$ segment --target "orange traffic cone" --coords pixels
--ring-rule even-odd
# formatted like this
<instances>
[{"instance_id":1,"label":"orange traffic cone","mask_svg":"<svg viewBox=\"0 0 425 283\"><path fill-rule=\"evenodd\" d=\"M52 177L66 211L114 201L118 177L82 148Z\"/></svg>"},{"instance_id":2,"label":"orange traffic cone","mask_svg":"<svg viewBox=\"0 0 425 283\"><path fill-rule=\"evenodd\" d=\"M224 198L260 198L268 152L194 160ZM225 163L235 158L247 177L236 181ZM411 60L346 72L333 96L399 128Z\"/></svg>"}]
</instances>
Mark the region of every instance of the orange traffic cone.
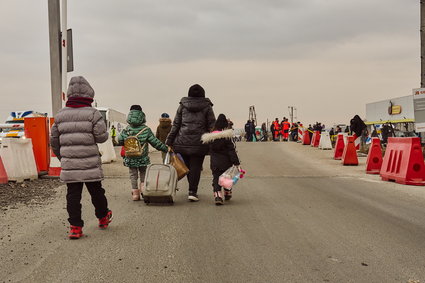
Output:
<instances>
[{"instance_id":1,"label":"orange traffic cone","mask_svg":"<svg viewBox=\"0 0 425 283\"><path fill-rule=\"evenodd\" d=\"M314 141L312 141L312 146L317 147L318 147L320 142L321 136L321 132L319 131L315 131L313 137Z\"/></svg>"},{"instance_id":2,"label":"orange traffic cone","mask_svg":"<svg viewBox=\"0 0 425 283\"><path fill-rule=\"evenodd\" d=\"M344 151L342 157L342 161L343 165L358 165L358 161L357 154L354 142L354 137L352 136L348 136L347 139L347 144L344 148Z\"/></svg>"},{"instance_id":3,"label":"orange traffic cone","mask_svg":"<svg viewBox=\"0 0 425 283\"><path fill-rule=\"evenodd\" d=\"M310 145L310 141L311 143L310 138L309 131L307 130L305 130L303 134L302 144L305 145Z\"/></svg>"},{"instance_id":4,"label":"orange traffic cone","mask_svg":"<svg viewBox=\"0 0 425 283\"><path fill-rule=\"evenodd\" d=\"M334 159L337 160L341 160L344 150L345 145L344 140L344 135L340 133L340 134L337 135L337 139L335 147L334 155Z\"/></svg>"},{"instance_id":5,"label":"orange traffic cone","mask_svg":"<svg viewBox=\"0 0 425 283\"><path fill-rule=\"evenodd\" d=\"M379 174L380 172L383 160L382 155L382 151L380 142L380 138L374 137L370 146L367 158L366 167L366 173L371 174Z\"/></svg>"},{"instance_id":6,"label":"orange traffic cone","mask_svg":"<svg viewBox=\"0 0 425 283\"><path fill-rule=\"evenodd\" d=\"M315 142L316 138L316 131L314 131L311 139L311 145L310 143L311 147L314 147Z\"/></svg>"}]
</instances>

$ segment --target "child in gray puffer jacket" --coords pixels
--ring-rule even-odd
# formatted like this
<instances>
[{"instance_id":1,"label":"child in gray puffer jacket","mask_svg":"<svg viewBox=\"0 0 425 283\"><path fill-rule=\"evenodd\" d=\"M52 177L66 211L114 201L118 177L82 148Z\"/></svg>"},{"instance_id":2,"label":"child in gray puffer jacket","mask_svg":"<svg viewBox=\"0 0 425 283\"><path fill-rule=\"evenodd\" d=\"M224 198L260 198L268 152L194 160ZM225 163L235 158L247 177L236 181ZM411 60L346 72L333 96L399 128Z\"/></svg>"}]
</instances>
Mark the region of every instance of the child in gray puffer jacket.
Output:
<instances>
[{"instance_id":1,"label":"child in gray puffer jacket","mask_svg":"<svg viewBox=\"0 0 425 283\"><path fill-rule=\"evenodd\" d=\"M102 116L97 109L91 107L94 95L94 90L83 76L71 78L68 89L66 106L57 113L54 118L55 122L52 127L50 140L53 151L61 162L61 169L60 179L67 184L67 209L69 216L70 230L69 239L77 239L83 236L82 229L84 223L81 217L81 198L83 186L85 184L91 196L93 205L95 206L95 214L99 221L99 227L103 229L107 228L112 219L112 211L108 209L108 203L105 195L105 191L102 187L103 173L101 165L101 159L97 143L102 143L108 140L108 135L105 122Z\"/></svg>"}]
</instances>

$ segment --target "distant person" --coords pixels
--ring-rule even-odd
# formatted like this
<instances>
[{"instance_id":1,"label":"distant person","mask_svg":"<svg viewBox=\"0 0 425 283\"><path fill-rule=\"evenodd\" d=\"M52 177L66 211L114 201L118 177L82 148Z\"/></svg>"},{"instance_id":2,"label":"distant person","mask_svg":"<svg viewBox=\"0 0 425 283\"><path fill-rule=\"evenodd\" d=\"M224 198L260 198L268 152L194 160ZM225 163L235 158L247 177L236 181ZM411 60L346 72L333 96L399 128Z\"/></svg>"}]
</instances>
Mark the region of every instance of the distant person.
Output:
<instances>
[{"instance_id":1,"label":"distant person","mask_svg":"<svg viewBox=\"0 0 425 283\"><path fill-rule=\"evenodd\" d=\"M127 119L128 126L122 130L118 140L119 145L124 145L127 138L136 136L139 143L141 152L139 156L124 156L124 166L128 167L129 171L132 190L132 201L139 201L141 194L143 197L144 181L147 167L150 163L148 144L154 147L154 148L163 152L167 152L168 150L167 146L157 139L149 127L145 125L146 121L145 114L141 109L140 105L132 105L129 112Z\"/></svg>"},{"instance_id":2,"label":"distant person","mask_svg":"<svg viewBox=\"0 0 425 283\"><path fill-rule=\"evenodd\" d=\"M334 145L336 141L336 137L334 128L331 128L329 132L330 138L332 145Z\"/></svg>"},{"instance_id":3,"label":"distant person","mask_svg":"<svg viewBox=\"0 0 425 283\"><path fill-rule=\"evenodd\" d=\"M112 125L111 128L110 133L112 140L113 145L115 146L117 145L116 136L116 129L114 125Z\"/></svg>"},{"instance_id":4,"label":"distant person","mask_svg":"<svg viewBox=\"0 0 425 283\"><path fill-rule=\"evenodd\" d=\"M256 131L256 126L254 120L251 120L250 123L250 131L252 135L252 141L256 141L257 140Z\"/></svg>"},{"instance_id":5,"label":"distant person","mask_svg":"<svg viewBox=\"0 0 425 283\"><path fill-rule=\"evenodd\" d=\"M387 124L387 123L383 125L381 130L382 142L386 144L388 141L388 137L394 137L395 135L394 129L393 128L391 124Z\"/></svg>"},{"instance_id":6,"label":"distant person","mask_svg":"<svg viewBox=\"0 0 425 283\"><path fill-rule=\"evenodd\" d=\"M348 127L347 125L344 131L345 133L349 133L350 131L349 125Z\"/></svg>"},{"instance_id":7,"label":"distant person","mask_svg":"<svg viewBox=\"0 0 425 283\"><path fill-rule=\"evenodd\" d=\"M261 128L263 137L262 135L262 141L268 141L268 133L266 123L262 123Z\"/></svg>"},{"instance_id":8,"label":"distant person","mask_svg":"<svg viewBox=\"0 0 425 283\"><path fill-rule=\"evenodd\" d=\"M355 115L350 121L350 128L353 133L358 137L361 137L363 133L363 132L367 127L363 120L358 116L360 115Z\"/></svg>"},{"instance_id":9,"label":"distant person","mask_svg":"<svg viewBox=\"0 0 425 283\"><path fill-rule=\"evenodd\" d=\"M289 123L287 118L285 116L281 124L281 133L283 140L287 142L289 137L290 123Z\"/></svg>"},{"instance_id":10,"label":"distant person","mask_svg":"<svg viewBox=\"0 0 425 283\"><path fill-rule=\"evenodd\" d=\"M337 126L336 129L336 134L342 133L342 128L339 126Z\"/></svg>"},{"instance_id":11,"label":"distant person","mask_svg":"<svg viewBox=\"0 0 425 283\"><path fill-rule=\"evenodd\" d=\"M104 178L101 160L97 143L102 143L108 140L108 134L105 121L99 111L91 106L95 93L93 89L85 78L81 76L71 78L68 89L66 106L57 113L54 118L54 123L51 129L50 142L54 153L61 162L61 168L60 179L67 185L67 211L69 216L68 221L70 224L70 232L68 236L71 239L78 239L84 235L82 229L84 225L81 215L81 201L83 186L86 185L87 189L91 196L92 203L95 208L95 214L98 219L98 225L102 230L107 228L112 219L112 212L108 207L108 202L103 188L101 182Z\"/></svg>"},{"instance_id":12,"label":"distant person","mask_svg":"<svg viewBox=\"0 0 425 283\"><path fill-rule=\"evenodd\" d=\"M274 122L273 120L272 127L272 129L273 141L279 141L279 136L281 128L280 125L279 120L277 117Z\"/></svg>"},{"instance_id":13,"label":"distant person","mask_svg":"<svg viewBox=\"0 0 425 283\"><path fill-rule=\"evenodd\" d=\"M313 132L314 130L311 124L309 124L308 131L309 136L310 140L312 140Z\"/></svg>"},{"instance_id":14,"label":"distant person","mask_svg":"<svg viewBox=\"0 0 425 283\"><path fill-rule=\"evenodd\" d=\"M233 165L240 166L240 162L235 149L235 145L232 141L233 131L228 129L228 123L224 114L219 114L216 121L212 132L204 134L201 141L205 144L209 144L210 156L211 156L210 165L212 171L213 179L212 183L215 203L217 205L223 205L223 195L222 188L218 183L219 177L229 168ZM230 200L232 196L232 189L224 189L224 200Z\"/></svg>"},{"instance_id":15,"label":"distant person","mask_svg":"<svg viewBox=\"0 0 425 283\"><path fill-rule=\"evenodd\" d=\"M251 142L253 137L252 138L251 127L251 121L249 120L247 120L247 122L244 127L246 140L247 142Z\"/></svg>"},{"instance_id":16,"label":"distant person","mask_svg":"<svg viewBox=\"0 0 425 283\"><path fill-rule=\"evenodd\" d=\"M160 118L159 120L159 124L157 127L156 134L155 136L163 143L165 143L168 135L171 130L172 124L169 114L165 113L162 113ZM164 161L166 153L162 152L162 158Z\"/></svg>"},{"instance_id":17,"label":"distant person","mask_svg":"<svg viewBox=\"0 0 425 283\"><path fill-rule=\"evenodd\" d=\"M189 190L188 201L199 201L198 193L198 188L202 166L205 156L209 150L208 145L202 144L201 139L202 135L211 131L214 126L215 121L215 117L210 99L205 97L205 91L200 85L196 84L189 87L188 96L182 98L172 125L172 128L166 140L166 144L172 147L176 153L180 153L190 171L187 177L189 184Z\"/></svg>"},{"instance_id":18,"label":"distant person","mask_svg":"<svg viewBox=\"0 0 425 283\"><path fill-rule=\"evenodd\" d=\"M299 124L297 123L293 123L291 127L290 132L291 140L293 141L297 141L298 139L298 130Z\"/></svg>"},{"instance_id":19,"label":"distant person","mask_svg":"<svg viewBox=\"0 0 425 283\"><path fill-rule=\"evenodd\" d=\"M228 129L233 129L233 127L234 123L229 119L227 119L228 125Z\"/></svg>"}]
</instances>

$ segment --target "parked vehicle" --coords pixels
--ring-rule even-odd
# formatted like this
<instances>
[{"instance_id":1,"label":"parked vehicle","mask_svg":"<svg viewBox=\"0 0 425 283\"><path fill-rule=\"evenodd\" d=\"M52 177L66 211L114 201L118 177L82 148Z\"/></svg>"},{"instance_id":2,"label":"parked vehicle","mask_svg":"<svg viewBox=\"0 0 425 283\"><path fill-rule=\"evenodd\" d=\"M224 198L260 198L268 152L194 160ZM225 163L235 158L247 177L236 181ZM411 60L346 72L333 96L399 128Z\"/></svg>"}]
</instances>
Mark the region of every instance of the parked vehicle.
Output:
<instances>
[{"instance_id":1,"label":"parked vehicle","mask_svg":"<svg viewBox=\"0 0 425 283\"><path fill-rule=\"evenodd\" d=\"M127 118L126 114L123 113L113 109L104 107L96 107L96 109L100 112L104 119L107 127L107 129L109 132L113 124L116 129L117 133L117 137L121 132L127 125Z\"/></svg>"},{"instance_id":2,"label":"parked vehicle","mask_svg":"<svg viewBox=\"0 0 425 283\"><path fill-rule=\"evenodd\" d=\"M30 110L26 111L14 111L10 113L4 124L0 124L0 130L1 128L0 136L0 140L3 138L21 138L25 137L24 128L24 118L41 117L47 117L47 113L43 113Z\"/></svg>"}]
</instances>

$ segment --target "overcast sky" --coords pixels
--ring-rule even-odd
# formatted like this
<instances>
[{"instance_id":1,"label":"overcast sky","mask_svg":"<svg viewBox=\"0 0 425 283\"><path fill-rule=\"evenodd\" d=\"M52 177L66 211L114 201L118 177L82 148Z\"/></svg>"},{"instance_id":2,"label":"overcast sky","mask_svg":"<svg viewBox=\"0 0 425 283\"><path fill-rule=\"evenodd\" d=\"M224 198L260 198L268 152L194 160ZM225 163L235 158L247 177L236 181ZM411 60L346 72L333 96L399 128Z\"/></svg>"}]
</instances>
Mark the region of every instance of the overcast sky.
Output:
<instances>
[{"instance_id":1,"label":"overcast sky","mask_svg":"<svg viewBox=\"0 0 425 283\"><path fill-rule=\"evenodd\" d=\"M347 123L356 113L365 118L365 103L412 94L410 89L420 87L419 0L215 0L211 1L193 0L154 1L134 0L107 1L103 0L70 0L68 4L68 26L73 29L74 60L75 70L67 76L84 75L93 86L99 106L110 107L126 113L132 104L140 104L146 112L149 126L156 126L159 114L169 112L173 118L179 102L192 84L198 83L204 87L207 95L213 102L215 114L224 113L240 127L247 121L249 105L255 105L259 124L268 119L288 117L288 105L297 107L297 119L306 124L319 121L329 125L335 123ZM47 0L1 0L0 5L0 95L0 121L4 121L11 110L31 110L51 112Z\"/></svg>"}]
</instances>

